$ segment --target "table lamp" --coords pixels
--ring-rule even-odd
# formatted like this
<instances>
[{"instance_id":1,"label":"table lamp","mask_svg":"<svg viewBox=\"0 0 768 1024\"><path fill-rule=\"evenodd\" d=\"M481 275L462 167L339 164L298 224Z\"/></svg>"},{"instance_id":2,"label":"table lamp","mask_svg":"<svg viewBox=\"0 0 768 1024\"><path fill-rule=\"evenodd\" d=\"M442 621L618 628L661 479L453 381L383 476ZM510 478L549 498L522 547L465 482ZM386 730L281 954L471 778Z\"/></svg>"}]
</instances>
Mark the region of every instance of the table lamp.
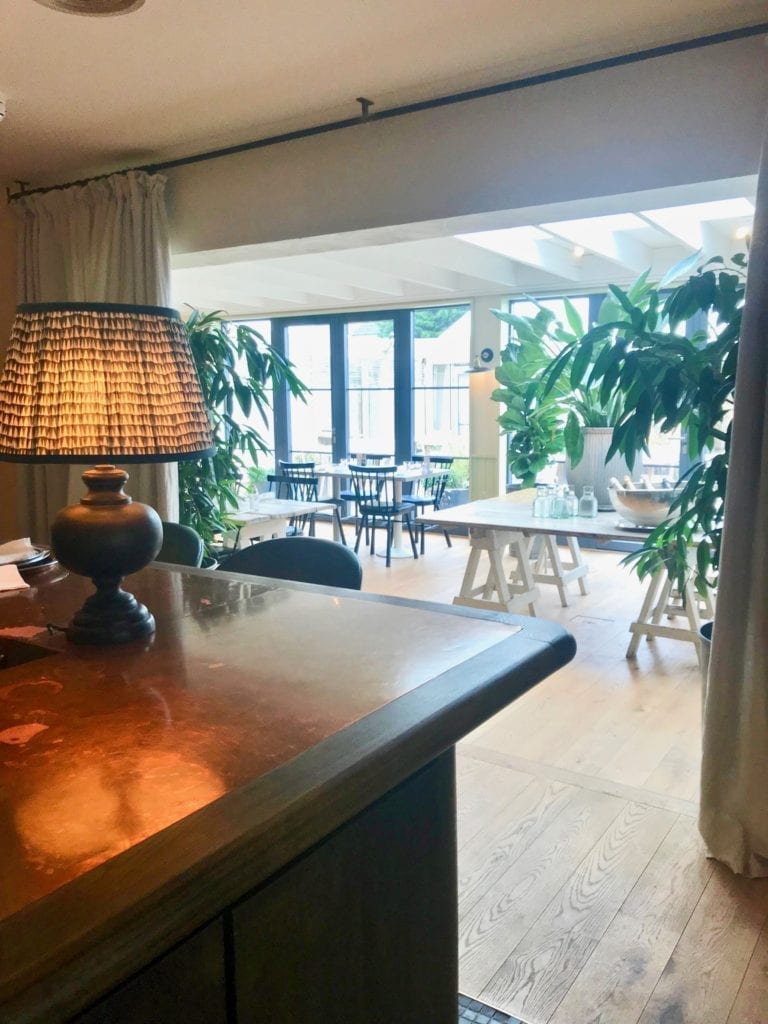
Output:
<instances>
[{"instance_id":1,"label":"table lamp","mask_svg":"<svg viewBox=\"0 0 768 1024\"><path fill-rule=\"evenodd\" d=\"M153 508L132 500L122 489L129 475L111 463L167 462L205 457L213 451L208 421L184 326L175 310L160 307L101 303L61 302L19 305L0 383L0 460L28 463L96 463L82 475L88 493L76 504L60 510L51 528L53 554L65 568L93 580L96 588L65 630L70 641L85 644L116 644L153 634L156 624L148 609L120 587L123 577L142 568L155 558L162 544L162 524Z\"/></svg>"}]
</instances>

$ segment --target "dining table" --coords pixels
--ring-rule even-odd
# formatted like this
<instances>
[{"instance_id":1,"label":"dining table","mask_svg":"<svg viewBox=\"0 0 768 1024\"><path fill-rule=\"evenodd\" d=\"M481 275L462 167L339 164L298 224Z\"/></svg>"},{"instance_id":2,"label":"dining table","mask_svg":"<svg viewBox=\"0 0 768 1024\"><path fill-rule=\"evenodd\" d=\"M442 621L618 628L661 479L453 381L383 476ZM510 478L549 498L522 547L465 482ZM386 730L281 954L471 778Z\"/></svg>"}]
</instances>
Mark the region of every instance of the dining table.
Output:
<instances>
[{"instance_id":1,"label":"dining table","mask_svg":"<svg viewBox=\"0 0 768 1024\"><path fill-rule=\"evenodd\" d=\"M319 512L333 511L333 505L322 500L310 501L276 498L270 495L263 495L248 509L239 510L228 517L237 528L234 547L239 549L255 541L285 536L292 520L311 516Z\"/></svg>"},{"instance_id":2,"label":"dining table","mask_svg":"<svg viewBox=\"0 0 768 1024\"><path fill-rule=\"evenodd\" d=\"M536 615L536 602L540 599L539 585L550 585L557 589L563 608L569 604L568 585L576 582L582 595L586 595L589 567L580 546L580 540L611 542L642 541L651 531L622 521L616 512L598 512L595 516L561 518L533 516L529 492L513 492L500 497L477 500L460 506L421 514L421 521L443 528L467 528L469 536L469 555L459 591L452 603L465 607ZM701 661L701 640L699 632L703 619L713 614L711 598L697 594L691 577L679 593L663 567L647 578L646 590L638 616L629 626L631 637L626 654L627 658L635 658L642 638L666 637L692 643ZM511 569L503 562L505 554L513 557ZM564 539L568 552L566 556L557 542Z\"/></svg>"},{"instance_id":3,"label":"dining table","mask_svg":"<svg viewBox=\"0 0 768 1024\"><path fill-rule=\"evenodd\" d=\"M405 484L418 482L423 479L439 476L448 476L449 469L425 462L398 464L394 476L394 499L396 504L402 502ZM339 500L342 488L342 484L350 480L349 461L336 464L317 464L313 470L313 475L319 478L331 479L332 484L332 496L335 503ZM403 544L402 517L398 516L394 521L390 558L413 558L413 553L410 547ZM340 540L338 524L334 521L334 540ZM385 557L385 552L379 552L380 557Z\"/></svg>"}]
</instances>

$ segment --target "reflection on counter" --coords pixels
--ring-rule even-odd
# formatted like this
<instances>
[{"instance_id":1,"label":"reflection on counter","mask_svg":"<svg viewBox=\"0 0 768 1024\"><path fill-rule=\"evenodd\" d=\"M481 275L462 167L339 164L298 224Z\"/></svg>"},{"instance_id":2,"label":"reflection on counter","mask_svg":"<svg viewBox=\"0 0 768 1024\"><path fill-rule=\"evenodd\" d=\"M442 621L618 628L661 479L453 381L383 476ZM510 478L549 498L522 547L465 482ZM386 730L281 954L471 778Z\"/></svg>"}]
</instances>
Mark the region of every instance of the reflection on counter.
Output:
<instances>
[{"instance_id":1,"label":"reflection on counter","mask_svg":"<svg viewBox=\"0 0 768 1024\"><path fill-rule=\"evenodd\" d=\"M189 761L173 750L138 750L128 769L113 770L103 764L89 764L86 757L74 765L62 765L58 771L47 773L39 789L32 791L15 810L16 828L30 859L44 869L62 863L77 863L80 868L93 866L181 819L223 794L223 782L207 766Z\"/></svg>"}]
</instances>

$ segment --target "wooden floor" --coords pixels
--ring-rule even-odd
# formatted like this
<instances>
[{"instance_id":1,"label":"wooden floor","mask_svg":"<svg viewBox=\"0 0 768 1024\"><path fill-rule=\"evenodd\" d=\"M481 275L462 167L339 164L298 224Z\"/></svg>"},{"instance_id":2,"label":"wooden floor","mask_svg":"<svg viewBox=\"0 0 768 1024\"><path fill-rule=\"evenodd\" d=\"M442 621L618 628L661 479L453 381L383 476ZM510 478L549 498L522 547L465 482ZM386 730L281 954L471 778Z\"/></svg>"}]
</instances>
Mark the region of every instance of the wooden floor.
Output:
<instances>
[{"instance_id":1,"label":"wooden floor","mask_svg":"<svg viewBox=\"0 0 768 1024\"><path fill-rule=\"evenodd\" d=\"M575 635L579 648L576 660L468 737L459 749L460 991L535 1024L768 1024L768 880L747 882L705 858L696 823L699 752L700 681L693 646L672 640L643 641L637 662L626 662L627 626L639 608L643 588L612 552L588 552L590 594L580 598L575 584L570 608L562 609L554 592L545 587L538 614L561 623ZM467 553L466 541L457 538L451 551L438 534L429 537L425 559L397 561L387 570L381 558L362 555L365 591L449 602L458 589Z\"/></svg>"}]
</instances>

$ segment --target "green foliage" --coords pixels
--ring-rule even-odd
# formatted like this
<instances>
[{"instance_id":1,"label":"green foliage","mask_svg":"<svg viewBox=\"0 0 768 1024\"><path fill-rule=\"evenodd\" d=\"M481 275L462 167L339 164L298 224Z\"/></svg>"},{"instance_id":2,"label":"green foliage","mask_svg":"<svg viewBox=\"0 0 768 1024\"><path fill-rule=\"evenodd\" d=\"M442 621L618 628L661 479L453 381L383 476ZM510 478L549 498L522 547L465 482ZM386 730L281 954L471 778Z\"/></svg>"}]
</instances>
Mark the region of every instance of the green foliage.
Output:
<instances>
[{"instance_id":1,"label":"green foliage","mask_svg":"<svg viewBox=\"0 0 768 1024\"><path fill-rule=\"evenodd\" d=\"M463 489L468 487L469 481L469 460L465 458L455 458L450 468L446 482L446 488L451 489Z\"/></svg>"},{"instance_id":2,"label":"green foliage","mask_svg":"<svg viewBox=\"0 0 768 1024\"><path fill-rule=\"evenodd\" d=\"M238 507L238 492L248 461L257 464L260 456L268 451L265 441L257 429L243 421L256 415L266 424L269 405L269 389L286 385L294 396L304 397L307 389L296 376L291 363L270 347L260 333L245 323L230 324L221 312L205 314L194 309L185 324L209 419L215 451L211 458L179 463L180 521L196 529L209 549L217 534L230 527L228 515Z\"/></svg>"},{"instance_id":3,"label":"green foliage","mask_svg":"<svg viewBox=\"0 0 768 1024\"><path fill-rule=\"evenodd\" d=\"M414 314L414 338L437 338L468 311L466 306L444 306L416 310ZM391 320L384 319L376 324L377 336L390 339L394 337L393 325Z\"/></svg>"},{"instance_id":4,"label":"green foliage","mask_svg":"<svg viewBox=\"0 0 768 1024\"><path fill-rule=\"evenodd\" d=\"M680 587L692 570L700 593L715 585L718 571L731 432L730 428L748 257L738 253L727 267L720 256L709 260L663 299L660 292L670 275L656 288L643 289L643 295L611 286L612 310L579 339L569 345L544 373L544 393L555 393L561 378L569 372L571 382L598 389L601 400L616 401L620 410L608 456L620 451L632 467L639 451L646 449L652 427L668 432L681 428L687 434L689 457L698 460L686 476L666 521L650 534L640 551L628 556L642 578L663 566ZM687 337L678 331L693 317L712 325ZM696 549L694 569L689 566L689 551ZM673 269L689 271L693 261Z\"/></svg>"},{"instance_id":5,"label":"green foliage","mask_svg":"<svg viewBox=\"0 0 768 1024\"><path fill-rule=\"evenodd\" d=\"M250 465L245 470L245 475L244 488L247 493L256 493L262 485L267 482L268 473L267 469L257 465Z\"/></svg>"},{"instance_id":6,"label":"green foliage","mask_svg":"<svg viewBox=\"0 0 768 1024\"><path fill-rule=\"evenodd\" d=\"M539 472L544 469L555 455L565 451L574 466L583 456L585 427L607 427L616 424L622 405L610 396L602 396L598 387L585 382L586 374L598 359L604 343L592 342L579 348L576 356L572 355L585 333L585 325L573 304L567 297L564 301L567 324L560 322L551 311L540 305L535 316L524 316L493 309L494 315L512 327L510 340L502 353L496 376L499 386L491 396L506 407L497 420L509 437L508 458L511 471L526 486L533 486ZM639 302L646 293L643 278L633 286ZM602 305L613 313L615 302L610 295Z\"/></svg>"},{"instance_id":7,"label":"green foliage","mask_svg":"<svg viewBox=\"0 0 768 1024\"><path fill-rule=\"evenodd\" d=\"M423 309L416 309L414 316L414 338L434 338L439 336L467 312L467 306L446 306Z\"/></svg>"}]
</instances>

